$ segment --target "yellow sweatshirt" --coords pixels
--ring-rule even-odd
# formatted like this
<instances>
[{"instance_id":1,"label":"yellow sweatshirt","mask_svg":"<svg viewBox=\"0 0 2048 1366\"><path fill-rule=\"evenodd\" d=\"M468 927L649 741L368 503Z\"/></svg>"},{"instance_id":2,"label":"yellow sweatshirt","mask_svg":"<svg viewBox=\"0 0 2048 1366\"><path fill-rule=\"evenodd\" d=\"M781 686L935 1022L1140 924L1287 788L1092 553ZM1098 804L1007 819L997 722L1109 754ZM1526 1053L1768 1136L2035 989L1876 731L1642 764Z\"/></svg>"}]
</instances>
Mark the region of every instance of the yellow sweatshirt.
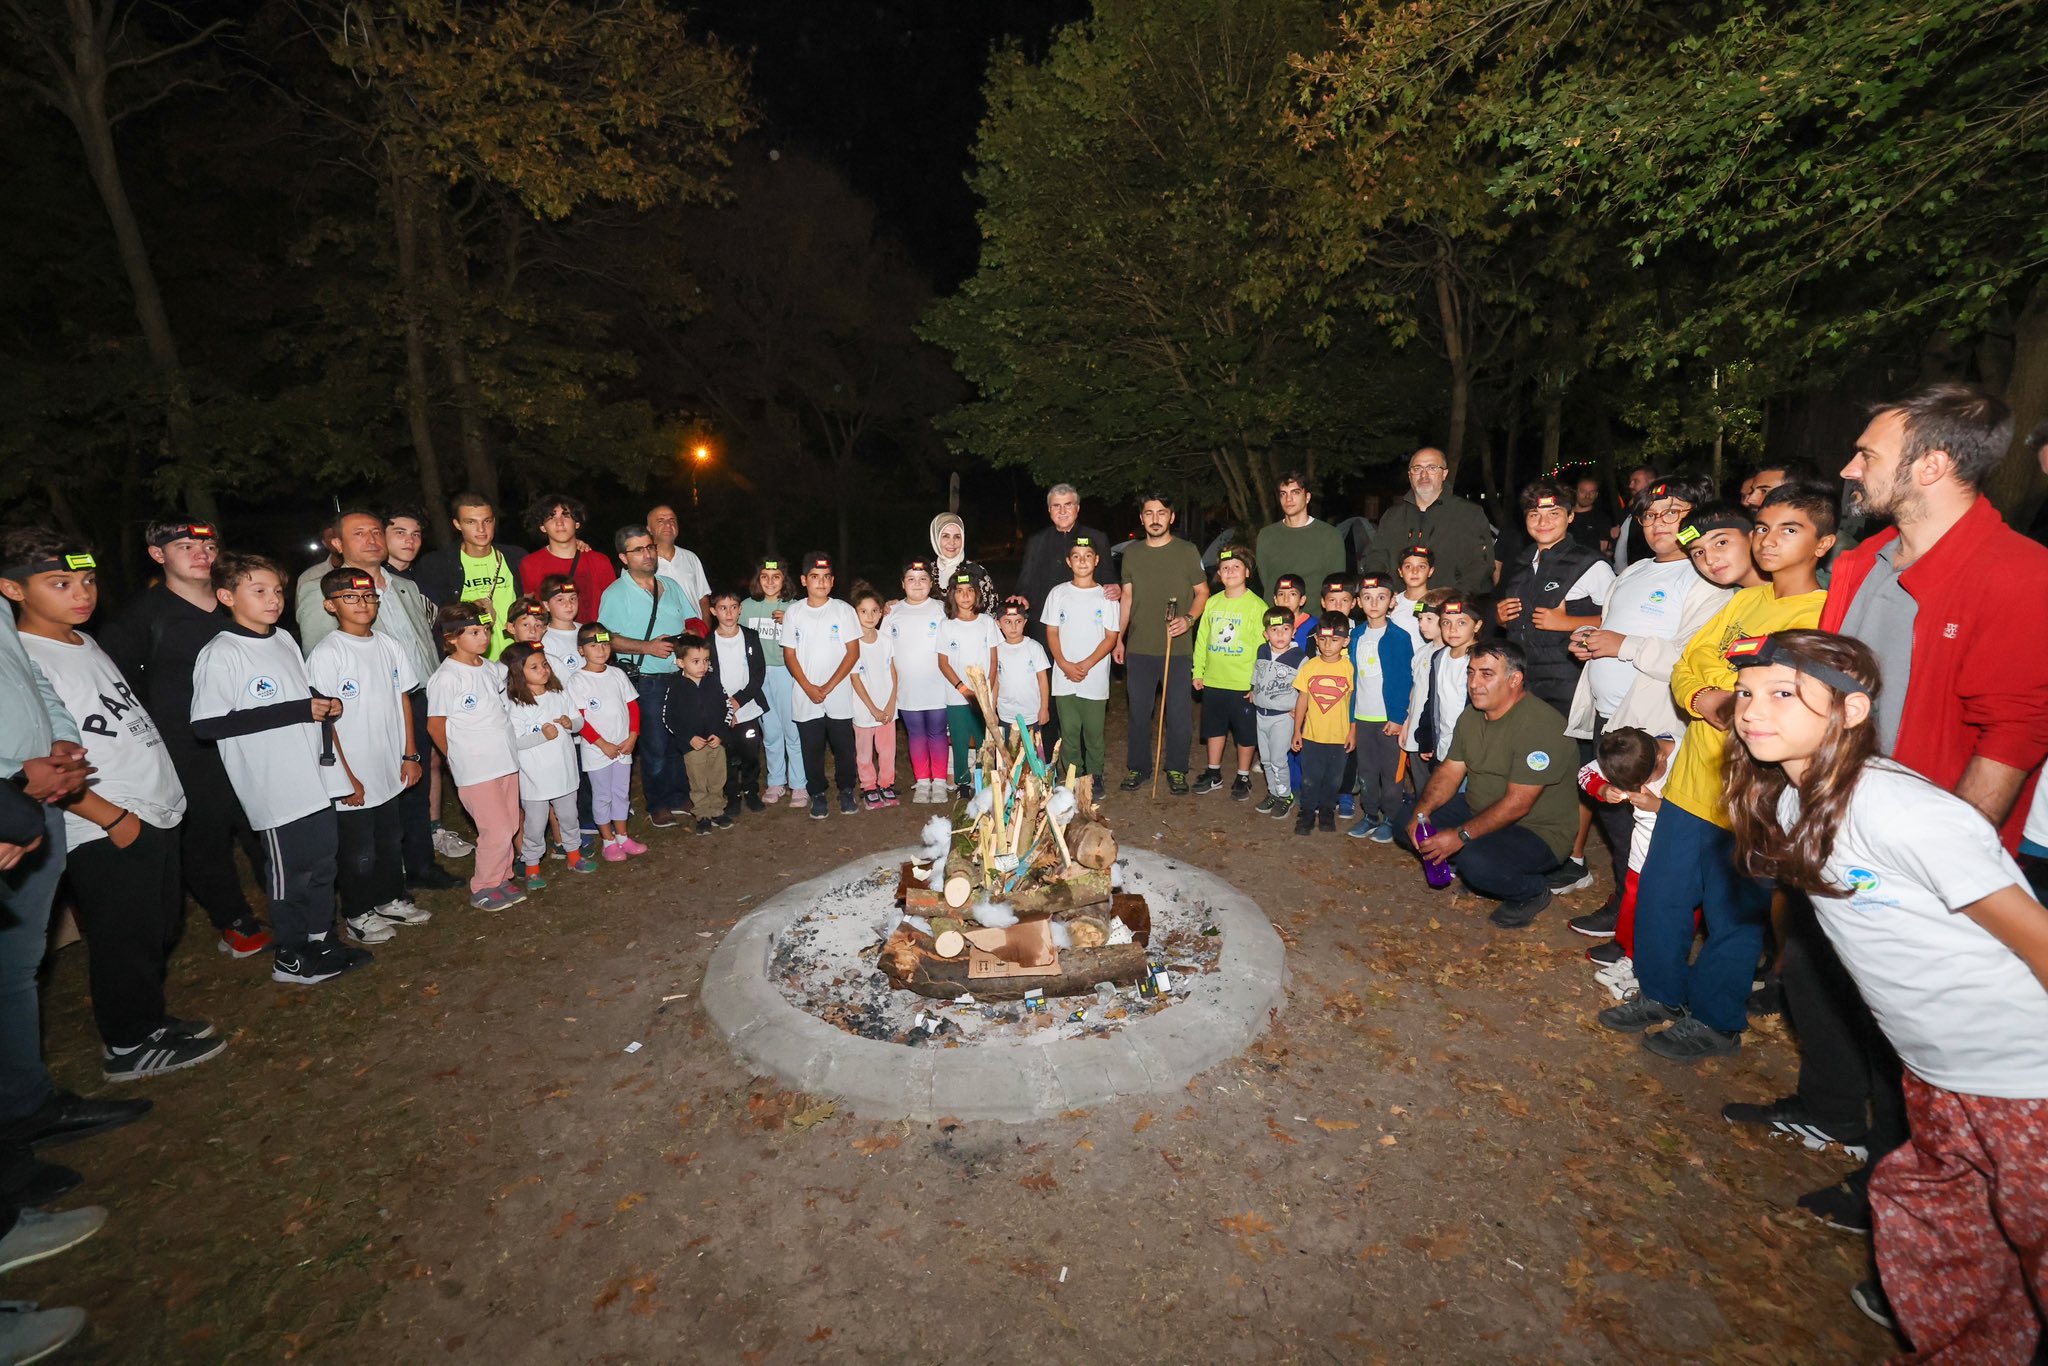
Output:
<instances>
[{"instance_id":1,"label":"yellow sweatshirt","mask_svg":"<svg viewBox=\"0 0 2048 1366\"><path fill-rule=\"evenodd\" d=\"M1663 796L1693 815L1727 828L1722 767L1727 734L1701 719L1691 703L1697 694L1708 689L1732 689L1737 675L1723 653L1732 640L1789 629L1816 628L1826 595L1824 589L1779 599L1770 584L1739 590L1687 643L1672 671L1671 690L1681 712L1692 717L1679 749Z\"/></svg>"}]
</instances>

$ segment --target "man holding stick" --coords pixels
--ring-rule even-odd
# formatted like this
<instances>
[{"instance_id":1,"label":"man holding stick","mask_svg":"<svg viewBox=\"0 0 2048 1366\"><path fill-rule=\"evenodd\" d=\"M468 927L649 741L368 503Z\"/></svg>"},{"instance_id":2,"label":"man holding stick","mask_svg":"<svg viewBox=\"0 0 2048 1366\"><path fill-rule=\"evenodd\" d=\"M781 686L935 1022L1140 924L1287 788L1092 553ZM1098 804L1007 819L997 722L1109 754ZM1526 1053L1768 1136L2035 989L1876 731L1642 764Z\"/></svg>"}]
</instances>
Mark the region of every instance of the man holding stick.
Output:
<instances>
[{"instance_id":1,"label":"man holding stick","mask_svg":"<svg viewBox=\"0 0 2048 1366\"><path fill-rule=\"evenodd\" d=\"M1175 515L1169 496L1155 492L1144 499L1139 510L1145 541L1126 550L1121 565L1123 626L1114 657L1126 666L1129 707L1126 774L1121 790L1134 792L1161 768L1174 795L1187 793L1186 762L1192 740L1192 680L1190 643L1184 640L1203 611L1210 592L1198 551L1192 544L1171 534Z\"/></svg>"}]
</instances>

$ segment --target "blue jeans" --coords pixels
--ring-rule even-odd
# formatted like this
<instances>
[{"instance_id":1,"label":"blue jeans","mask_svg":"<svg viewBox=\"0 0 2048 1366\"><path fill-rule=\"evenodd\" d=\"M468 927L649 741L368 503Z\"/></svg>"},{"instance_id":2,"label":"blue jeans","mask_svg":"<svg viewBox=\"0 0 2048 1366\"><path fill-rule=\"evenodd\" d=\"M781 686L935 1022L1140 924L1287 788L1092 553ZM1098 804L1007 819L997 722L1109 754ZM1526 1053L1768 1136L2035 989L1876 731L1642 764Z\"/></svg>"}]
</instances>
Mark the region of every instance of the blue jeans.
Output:
<instances>
[{"instance_id":1,"label":"blue jeans","mask_svg":"<svg viewBox=\"0 0 2048 1366\"><path fill-rule=\"evenodd\" d=\"M763 690L767 700L767 709L760 719L767 785L795 791L807 787L800 736L792 716L793 678L786 668L767 667L763 673Z\"/></svg>"},{"instance_id":2,"label":"blue jeans","mask_svg":"<svg viewBox=\"0 0 2048 1366\"><path fill-rule=\"evenodd\" d=\"M683 768L663 719L668 693L676 674L644 674L637 681L640 722L640 739L634 753L635 765L640 770L644 801L649 811L672 809L681 804L683 789L681 783Z\"/></svg>"},{"instance_id":3,"label":"blue jeans","mask_svg":"<svg viewBox=\"0 0 2048 1366\"><path fill-rule=\"evenodd\" d=\"M1473 839L1449 860L1454 870L1471 890L1509 903L1527 900L1547 891L1546 874L1563 862L1538 835L1518 825L1512 825ZM1475 815L1462 791L1436 808L1432 815L1432 825L1437 831L1454 830L1472 820ZM1406 829L1415 812L1419 798L1404 798L1393 820L1396 841L1404 848L1414 850Z\"/></svg>"},{"instance_id":4,"label":"blue jeans","mask_svg":"<svg viewBox=\"0 0 2048 1366\"><path fill-rule=\"evenodd\" d=\"M1769 915L1770 895L1768 883L1736 873L1732 833L1667 801L1660 808L1638 884L1633 964L1643 995L1668 1006L1683 1006L1708 1026L1728 1034L1743 1031L1747 1024L1747 1005ZM1697 908L1703 912L1706 940L1688 968Z\"/></svg>"},{"instance_id":5,"label":"blue jeans","mask_svg":"<svg viewBox=\"0 0 2048 1366\"><path fill-rule=\"evenodd\" d=\"M62 815L55 807L46 807L44 841L9 871L0 875L0 1125L31 1115L54 1090L42 1056L37 972L45 955L48 925L54 894L66 864L66 842Z\"/></svg>"},{"instance_id":6,"label":"blue jeans","mask_svg":"<svg viewBox=\"0 0 2048 1366\"><path fill-rule=\"evenodd\" d=\"M1312 816L1320 810L1327 809L1334 811L1347 752L1341 743L1332 744L1305 739L1299 753L1302 770L1302 780L1298 791L1297 818Z\"/></svg>"}]
</instances>

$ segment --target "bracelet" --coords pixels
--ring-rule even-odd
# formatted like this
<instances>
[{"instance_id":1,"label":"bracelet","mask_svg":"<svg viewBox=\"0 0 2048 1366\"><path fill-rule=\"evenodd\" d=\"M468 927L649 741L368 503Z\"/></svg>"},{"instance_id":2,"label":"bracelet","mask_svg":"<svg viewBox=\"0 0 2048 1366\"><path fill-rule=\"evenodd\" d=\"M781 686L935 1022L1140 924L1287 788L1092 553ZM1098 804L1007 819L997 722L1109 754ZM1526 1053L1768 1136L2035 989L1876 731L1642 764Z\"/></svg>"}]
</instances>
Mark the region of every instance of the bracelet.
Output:
<instances>
[{"instance_id":1,"label":"bracelet","mask_svg":"<svg viewBox=\"0 0 2048 1366\"><path fill-rule=\"evenodd\" d=\"M118 815L110 822L100 825L103 832L109 833L126 819L136 814L131 810L123 808Z\"/></svg>"}]
</instances>

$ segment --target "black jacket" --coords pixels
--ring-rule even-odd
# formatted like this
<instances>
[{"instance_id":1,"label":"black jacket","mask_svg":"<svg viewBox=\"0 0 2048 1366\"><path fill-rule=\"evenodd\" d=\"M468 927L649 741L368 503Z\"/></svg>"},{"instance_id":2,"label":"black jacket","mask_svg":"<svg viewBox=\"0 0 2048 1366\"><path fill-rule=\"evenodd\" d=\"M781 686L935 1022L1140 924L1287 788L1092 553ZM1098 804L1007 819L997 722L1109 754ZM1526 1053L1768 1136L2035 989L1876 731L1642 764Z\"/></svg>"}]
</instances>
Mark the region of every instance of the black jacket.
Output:
<instances>
[{"instance_id":1,"label":"black jacket","mask_svg":"<svg viewBox=\"0 0 2048 1366\"><path fill-rule=\"evenodd\" d=\"M698 737L723 737L726 733L726 697L715 673L707 673L701 681L694 681L679 673L668 676L671 682L665 691L662 723L672 736L687 746L687 742Z\"/></svg>"},{"instance_id":2,"label":"black jacket","mask_svg":"<svg viewBox=\"0 0 2048 1366\"><path fill-rule=\"evenodd\" d=\"M1601 554L1569 536L1535 558L1533 566L1526 549L1513 564L1504 564L1498 598L1520 600L1523 612L1501 632L1522 648L1527 658L1526 688L1567 715L1583 664L1568 652L1569 633L1536 628L1533 613L1538 607L1563 607L1574 616L1599 616L1599 604L1589 599L1567 600L1565 595L1585 572L1604 559Z\"/></svg>"},{"instance_id":3,"label":"black jacket","mask_svg":"<svg viewBox=\"0 0 2048 1366\"><path fill-rule=\"evenodd\" d=\"M184 754L203 745L193 734L189 722L196 657L214 637L232 626L232 618L224 609L202 610L159 583L149 588L98 635L98 641L142 699L172 754Z\"/></svg>"},{"instance_id":4,"label":"black jacket","mask_svg":"<svg viewBox=\"0 0 2048 1366\"><path fill-rule=\"evenodd\" d=\"M460 547L426 553L416 561L410 576L435 610L459 602L463 576L459 561ZM504 558L514 596L520 594L519 567L526 553L518 547L494 542L493 549Z\"/></svg>"},{"instance_id":5,"label":"black jacket","mask_svg":"<svg viewBox=\"0 0 2048 1366\"><path fill-rule=\"evenodd\" d=\"M765 677L765 656L757 632L741 627L739 634L744 643L748 676L743 687L736 688L730 695L736 710L742 709L750 702L758 705L765 711L772 709L763 689ZM723 693L726 682L722 676L715 627L713 635L706 638L710 646L711 671L707 678Z\"/></svg>"}]
</instances>

